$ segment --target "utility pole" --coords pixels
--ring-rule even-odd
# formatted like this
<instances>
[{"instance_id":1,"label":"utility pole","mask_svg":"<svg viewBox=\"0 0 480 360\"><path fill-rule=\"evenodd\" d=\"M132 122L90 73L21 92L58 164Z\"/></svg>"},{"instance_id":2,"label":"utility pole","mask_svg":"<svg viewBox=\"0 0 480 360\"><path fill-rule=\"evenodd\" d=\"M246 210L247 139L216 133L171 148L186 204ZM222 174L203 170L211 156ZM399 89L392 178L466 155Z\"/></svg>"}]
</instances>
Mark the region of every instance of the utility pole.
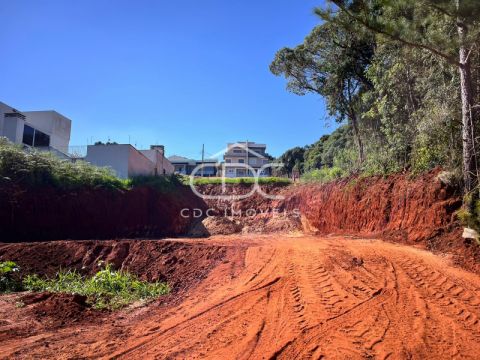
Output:
<instances>
[{"instance_id":1,"label":"utility pole","mask_svg":"<svg viewBox=\"0 0 480 360\"><path fill-rule=\"evenodd\" d=\"M248 140L247 138L246 145L246 149L245 147L246 155L246 163L247 167L245 167L246 171L246 176L249 177L250 177L250 172L248 167L249 163L249 145ZM251 175L254 176L254 174Z\"/></svg>"},{"instance_id":2,"label":"utility pole","mask_svg":"<svg viewBox=\"0 0 480 360\"><path fill-rule=\"evenodd\" d=\"M202 144L202 162L201 175L203 178L204 174L204 144Z\"/></svg>"}]
</instances>

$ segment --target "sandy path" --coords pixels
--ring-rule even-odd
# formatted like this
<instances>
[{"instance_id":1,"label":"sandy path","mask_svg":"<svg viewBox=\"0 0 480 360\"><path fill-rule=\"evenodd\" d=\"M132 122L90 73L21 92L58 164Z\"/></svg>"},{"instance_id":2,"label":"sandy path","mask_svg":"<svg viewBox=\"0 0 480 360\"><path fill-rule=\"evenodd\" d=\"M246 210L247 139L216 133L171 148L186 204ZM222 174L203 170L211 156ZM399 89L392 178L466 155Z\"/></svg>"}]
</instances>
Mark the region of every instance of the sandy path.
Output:
<instances>
[{"instance_id":1,"label":"sandy path","mask_svg":"<svg viewBox=\"0 0 480 360\"><path fill-rule=\"evenodd\" d=\"M177 306L153 306L123 314L120 318L100 326L70 328L1 344L0 356L26 358L110 358L141 359L156 358L275 359L312 358L354 359L358 358L393 359L423 359L478 358L480 351L480 277L449 265L447 260L420 249L373 240L308 237L288 237L276 235L252 237L222 237L205 240L221 244L247 247L244 257L232 258L220 265Z\"/></svg>"}]
</instances>

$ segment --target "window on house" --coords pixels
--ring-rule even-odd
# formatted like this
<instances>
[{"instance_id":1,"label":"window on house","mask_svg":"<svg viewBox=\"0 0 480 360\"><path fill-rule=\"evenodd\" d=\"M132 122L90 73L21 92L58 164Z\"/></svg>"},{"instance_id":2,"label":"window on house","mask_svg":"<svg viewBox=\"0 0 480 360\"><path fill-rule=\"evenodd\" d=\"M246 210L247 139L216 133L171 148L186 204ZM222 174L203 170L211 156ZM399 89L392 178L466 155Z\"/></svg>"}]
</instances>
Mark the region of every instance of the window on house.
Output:
<instances>
[{"instance_id":1,"label":"window on house","mask_svg":"<svg viewBox=\"0 0 480 360\"><path fill-rule=\"evenodd\" d=\"M226 159L226 163L231 163L231 159Z\"/></svg>"},{"instance_id":2,"label":"window on house","mask_svg":"<svg viewBox=\"0 0 480 360\"><path fill-rule=\"evenodd\" d=\"M23 139L22 142L27 145L32 146L33 146L34 134L35 130L31 127L27 125L24 125Z\"/></svg>"},{"instance_id":3,"label":"window on house","mask_svg":"<svg viewBox=\"0 0 480 360\"><path fill-rule=\"evenodd\" d=\"M22 142L27 145L37 147L46 147L50 146L50 136L40 131L35 129L28 125L24 125L24 129Z\"/></svg>"},{"instance_id":4,"label":"window on house","mask_svg":"<svg viewBox=\"0 0 480 360\"><path fill-rule=\"evenodd\" d=\"M40 131L36 130L35 131L34 142L34 146L37 147L46 147L50 146L50 136Z\"/></svg>"},{"instance_id":5,"label":"window on house","mask_svg":"<svg viewBox=\"0 0 480 360\"><path fill-rule=\"evenodd\" d=\"M240 149L233 149L233 152L236 153L242 153L242 150Z\"/></svg>"},{"instance_id":6,"label":"window on house","mask_svg":"<svg viewBox=\"0 0 480 360\"><path fill-rule=\"evenodd\" d=\"M240 163L244 163L244 159L238 159L239 164Z\"/></svg>"}]
</instances>

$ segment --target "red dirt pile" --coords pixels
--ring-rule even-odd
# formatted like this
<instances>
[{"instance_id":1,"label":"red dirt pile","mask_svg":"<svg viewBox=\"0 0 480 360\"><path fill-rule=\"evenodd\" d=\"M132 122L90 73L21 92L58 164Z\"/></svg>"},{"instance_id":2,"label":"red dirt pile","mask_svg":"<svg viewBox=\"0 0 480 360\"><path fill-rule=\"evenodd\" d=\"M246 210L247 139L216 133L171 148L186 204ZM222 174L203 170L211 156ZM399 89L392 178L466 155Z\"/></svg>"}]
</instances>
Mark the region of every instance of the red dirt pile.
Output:
<instances>
[{"instance_id":1,"label":"red dirt pile","mask_svg":"<svg viewBox=\"0 0 480 360\"><path fill-rule=\"evenodd\" d=\"M205 199L208 210L207 217L193 227L189 235L194 236L224 235L238 233L287 233L297 231L301 228L300 218L298 214L291 212L284 212L280 207L283 203L279 200L270 199L257 192L253 192L250 196L240 199ZM221 185L214 184L197 186L197 190L202 194L211 196L228 195L246 195L252 192L253 186L249 184L227 184L223 193ZM281 195L286 192L287 187L283 185L269 184L267 185L261 185L261 190L265 193L271 195Z\"/></svg>"},{"instance_id":2,"label":"red dirt pile","mask_svg":"<svg viewBox=\"0 0 480 360\"><path fill-rule=\"evenodd\" d=\"M20 297L20 301L27 307L27 311L32 318L42 322L43 326L47 328L53 328L60 327L68 323L73 323L87 320L91 321L101 313L101 311L92 309L86 302L87 298L85 296L60 293L30 293Z\"/></svg>"}]
</instances>

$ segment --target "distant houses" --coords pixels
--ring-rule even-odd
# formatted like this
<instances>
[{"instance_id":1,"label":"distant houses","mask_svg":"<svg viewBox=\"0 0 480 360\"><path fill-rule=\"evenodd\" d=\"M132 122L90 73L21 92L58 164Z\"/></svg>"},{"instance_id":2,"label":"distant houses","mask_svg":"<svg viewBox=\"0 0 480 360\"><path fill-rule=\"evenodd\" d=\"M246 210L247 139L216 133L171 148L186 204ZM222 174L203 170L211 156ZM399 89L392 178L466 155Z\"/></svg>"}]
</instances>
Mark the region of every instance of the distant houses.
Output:
<instances>
[{"instance_id":1,"label":"distant houses","mask_svg":"<svg viewBox=\"0 0 480 360\"><path fill-rule=\"evenodd\" d=\"M266 150L266 145L253 142L238 142L236 143L228 143L226 148L218 154L223 156L223 162L220 162L216 159L212 159L196 160L176 155L169 158L175 169L175 173L186 175L191 175L207 177L218 176L233 177L249 177L257 174L262 177L271 175L271 169L264 166L270 163Z\"/></svg>"},{"instance_id":2,"label":"distant houses","mask_svg":"<svg viewBox=\"0 0 480 360\"><path fill-rule=\"evenodd\" d=\"M130 144L99 144L86 146L86 154L73 153L79 148L74 146L75 151L70 151L71 120L55 111L51 110L43 111L20 111L6 104L0 102L0 137L5 137L15 144L23 145L27 149L34 149L51 152L63 159L73 161L84 160L98 166L109 167L121 178L127 178L140 175L146 175L150 176L171 174L175 171L173 166L164 155L164 147L160 145L153 145L147 150L138 150Z\"/></svg>"},{"instance_id":3,"label":"distant houses","mask_svg":"<svg viewBox=\"0 0 480 360\"><path fill-rule=\"evenodd\" d=\"M129 178L140 175L157 176L172 174L192 175L207 177L223 176L228 177L246 177L255 175L270 176L271 170L267 165L271 162L266 152L266 145L253 142L246 142L228 143L226 148L217 155L223 155L223 161L212 159L196 160L176 155L166 158L164 145L152 145L148 150L140 150L129 144L101 143L80 147L70 147L70 140L72 121L54 110L38 111L20 111L6 104L0 102L0 137L5 137L14 143L23 145L26 149L30 148L51 152L64 159L72 161L83 160L101 167L109 167L121 178Z\"/></svg>"},{"instance_id":4,"label":"distant houses","mask_svg":"<svg viewBox=\"0 0 480 360\"><path fill-rule=\"evenodd\" d=\"M191 175L196 169L195 176L213 177L217 176L219 163L217 159L212 159L196 160L176 155L175 155L168 158L174 167L175 173L183 175Z\"/></svg>"}]
</instances>

